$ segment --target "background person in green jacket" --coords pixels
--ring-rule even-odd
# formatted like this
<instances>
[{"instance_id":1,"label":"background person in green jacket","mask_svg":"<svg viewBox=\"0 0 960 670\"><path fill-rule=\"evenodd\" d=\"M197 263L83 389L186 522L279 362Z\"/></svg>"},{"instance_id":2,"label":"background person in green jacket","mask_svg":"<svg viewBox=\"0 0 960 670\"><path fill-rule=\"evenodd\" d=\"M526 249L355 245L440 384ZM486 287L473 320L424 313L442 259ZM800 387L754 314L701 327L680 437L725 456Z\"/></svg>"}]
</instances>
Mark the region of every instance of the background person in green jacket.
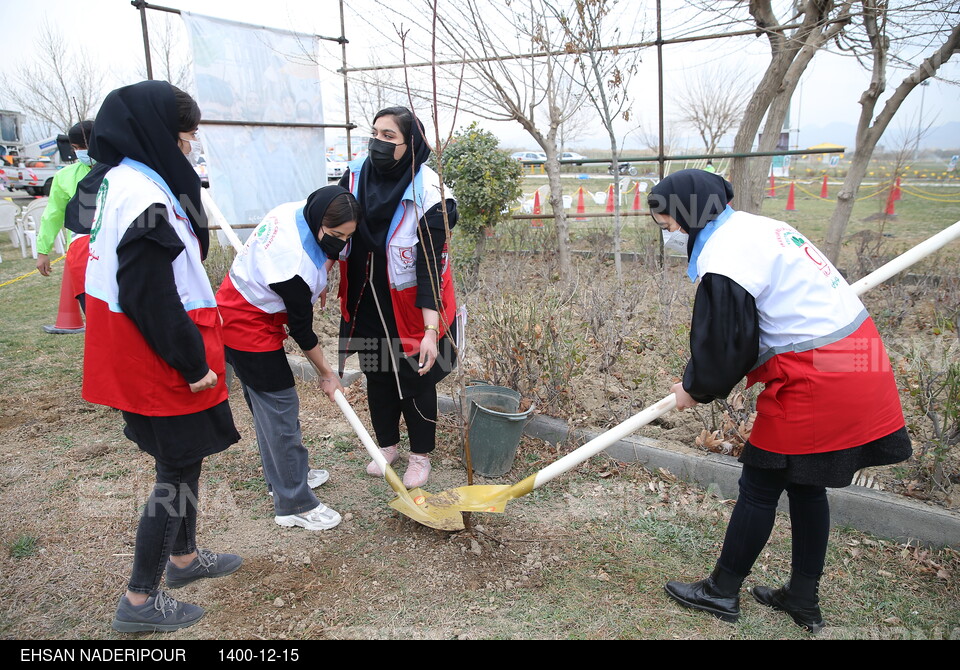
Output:
<instances>
[{"instance_id":1,"label":"background person in green jacket","mask_svg":"<svg viewBox=\"0 0 960 670\"><path fill-rule=\"evenodd\" d=\"M87 155L87 143L94 127L94 121L86 120L71 127L68 133L68 138L77 156L77 162L61 169L55 175L51 186L49 200L42 216L37 235L37 270L44 276L50 276L51 266L49 255L58 234L63 230L68 244L72 243L70 231L64 228L65 208L77 190L77 185L90 171L93 160ZM64 272L71 272L71 278L80 278L85 268L85 259L74 258L79 254L84 255L78 248L78 254L68 253ZM73 282L74 292L83 307L83 282L78 283ZM71 268L79 260L83 267Z\"/></svg>"},{"instance_id":2,"label":"background person in green jacket","mask_svg":"<svg viewBox=\"0 0 960 670\"><path fill-rule=\"evenodd\" d=\"M68 135L69 140L78 160L74 163L58 171L55 176L51 186L49 200L42 216L37 238L38 259L36 267L42 275L49 276L51 267L49 257L56 238L61 230L65 230L65 235L69 244L71 232L64 229L64 216L66 205L76 192L77 184L89 171L93 160L87 155L87 142L94 126L93 121L87 120L79 123L70 128Z\"/></svg>"}]
</instances>

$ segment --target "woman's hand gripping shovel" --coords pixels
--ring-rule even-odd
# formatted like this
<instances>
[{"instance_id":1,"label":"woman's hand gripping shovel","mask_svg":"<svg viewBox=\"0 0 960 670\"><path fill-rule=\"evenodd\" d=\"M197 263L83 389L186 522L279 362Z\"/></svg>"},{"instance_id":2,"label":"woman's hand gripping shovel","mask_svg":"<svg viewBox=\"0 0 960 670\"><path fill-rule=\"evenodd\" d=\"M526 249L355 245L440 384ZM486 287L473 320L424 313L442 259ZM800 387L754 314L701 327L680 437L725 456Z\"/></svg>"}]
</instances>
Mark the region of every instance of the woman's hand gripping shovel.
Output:
<instances>
[{"instance_id":1,"label":"woman's hand gripping shovel","mask_svg":"<svg viewBox=\"0 0 960 670\"><path fill-rule=\"evenodd\" d=\"M503 513L507 501L526 495L560 475L567 472L653 420L676 408L676 396L672 393L661 400L583 445L574 451L518 483L511 486L494 486L480 485L460 487L439 493L430 499L434 509L454 509L463 512L486 512ZM850 286L858 296L939 249L951 241L960 237L960 220L954 224L899 256Z\"/></svg>"},{"instance_id":2,"label":"woman's hand gripping shovel","mask_svg":"<svg viewBox=\"0 0 960 670\"><path fill-rule=\"evenodd\" d=\"M336 390L334 399L358 436L369 454L384 473L385 480L397 494L397 498L390 502L390 506L411 519L429 527L446 531L456 531L465 529L461 512L458 508L447 506L437 506L433 504L433 495L418 488L408 491L399 477L376 446L368 432L340 390Z\"/></svg>"}]
</instances>

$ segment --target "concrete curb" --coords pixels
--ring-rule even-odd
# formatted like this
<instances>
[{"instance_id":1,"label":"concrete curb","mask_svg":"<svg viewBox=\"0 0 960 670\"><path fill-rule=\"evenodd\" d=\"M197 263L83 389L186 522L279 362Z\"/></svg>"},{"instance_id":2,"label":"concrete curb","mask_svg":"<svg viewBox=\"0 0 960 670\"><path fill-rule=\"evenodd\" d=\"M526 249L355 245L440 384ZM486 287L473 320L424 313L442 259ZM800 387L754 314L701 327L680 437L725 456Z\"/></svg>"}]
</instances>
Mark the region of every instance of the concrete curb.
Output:
<instances>
[{"instance_id":1,"label":"concrete curb","mask_svg":"<svg viewBox=\"0 0 960 670\"><path fill-rule=\"evenodd\" d=\"M960 546L960 514L930 505L925 505L898 495L857 486L850 486L843 489L828 489L832 523L836 526L849 526L881 537L933 546ZM655 439L631 436L617 442L605 451L606 456L621 462L638 462L650 469L663 468L680 478L705 488L713 486L726 498L737 498L741 465L732 458L714 454L685 454L659 447ZM569 428L564 421L551 417L534 415L525 427L524 434L555 444L567 442L581 444L601 434L594 431ZM304 357L287 355L293 372L300 379L311 380L316 378L316 373ZM438 399L439 410L444 413L458 413L458 401L441 395ZM347 370L343 382L346 387L361 377L360 371ZM781 509L786 512L787 504L785 496L781 501Z\"/></svg>"}]
</instances>

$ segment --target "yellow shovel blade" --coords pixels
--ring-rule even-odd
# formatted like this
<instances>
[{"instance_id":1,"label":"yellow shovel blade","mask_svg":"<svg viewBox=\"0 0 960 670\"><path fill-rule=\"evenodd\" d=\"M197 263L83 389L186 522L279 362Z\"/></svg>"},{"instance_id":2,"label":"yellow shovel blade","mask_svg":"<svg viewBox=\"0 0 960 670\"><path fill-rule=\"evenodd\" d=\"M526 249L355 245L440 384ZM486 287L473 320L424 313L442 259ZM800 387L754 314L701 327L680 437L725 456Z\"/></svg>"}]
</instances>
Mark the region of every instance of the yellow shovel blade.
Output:
<instances>
[{"instance_id":1,"label":"yellow shovel blade","mask_svg":"<svg viewBox=\"0 0 960 670\"><path fill-rule=\"evenodd\" d=\"M503 513L507 501L529 494L533 489L536 474L531 476L512 486L498 485L476 485L459 487L436 494L428 499L434 509L453 510L457 512L476 512Z\"/></svg>"},{"instance_id":2,"label":"yellow shovel blade","mask_svg":"<svg viewBox=\"0 0 960 670\"><path fill-rule=\"evenodd\" d=\"M417 522L432 528L447 531L459 531L465 528L461 511L447 506L437 506L432 504L433 495L419 488L408 491L403 485L400 479L388 464L385 476L386 480L399 496L389 503L391 507Z\"/></svg>"}]
</instances>

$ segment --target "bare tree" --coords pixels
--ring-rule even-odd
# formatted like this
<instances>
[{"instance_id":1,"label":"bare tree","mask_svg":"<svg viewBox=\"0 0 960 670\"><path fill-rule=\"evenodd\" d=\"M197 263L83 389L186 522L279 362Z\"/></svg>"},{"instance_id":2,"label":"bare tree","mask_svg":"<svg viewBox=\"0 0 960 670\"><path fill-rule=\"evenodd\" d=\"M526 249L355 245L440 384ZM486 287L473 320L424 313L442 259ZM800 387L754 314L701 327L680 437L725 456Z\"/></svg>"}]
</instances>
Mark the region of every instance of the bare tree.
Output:
<instances>
[{"instance_id":1,"label":"bare tree","mask_svg":"<svg viewBox=\"0 0 960 670\"><path fill-rule=\"evenodd\" d=\"M104 71L95 65L89 54L81 47L69 46L62 34L48 22L40 26L31 56L15 68L11 74L0 77L0 87L6 91L8 99L21 111L39 123L38 135L43 136L58 132L64 132L77 122L91 116L104 95Z\"/></svg>"},{"instance_id":2,"label":"bare tree","mask_svg":"<svg viewBox=\"0 0 960 670\"><path fill-rule=\"evenodd\" d=\"M185 91L193 90L192 61L190 49L186 43L182 19L172 17L166 13L151 12L148 16L149 40L154 79L164 80ZM145 63L137 69L138 74L143 80L147 78Z\"/></svg>"},{"instance_id":3,"label":"bare tree","mask_svg":"<svg viewBox=\"0 0 960 670\"><path fill-rule=\"evenodd\" d=\"M597 112L609 138L612 170L614 177L614 255L617 280L622 281L621 239L622 225L620 213L619 146L615 123L619 120L630 121L629 99L626 93L640 58L640 51L631 50L624 54L603 50L603 46L619 43L619 28L616 21L624 17L611 14L614 3L607 0L575 0L568 12L548 2L548 6L563 28L567 39L567 49L575 54L570 69L571 78L578 83L583 93Z\"/></svg>"},{"instance_id":4,"label":"bare tree","mask_svg":"<svg viewBox=\"0 0 960 670\"><path fill-rule=\"evenodd\" d=\"M758 151L773 151L776 147L792 96L804 71L819 50L839 35L851 20L854 0L796 0L791 6L791 13L782 20L776 15L772 0L738 0L736 7L746 6L757 30L757 35L766 37L770 44L771 56L765 72L747 104L734 143L734 152L745 153L751 150L761 124L766 119L759 143ZM731 179L736 194L735 205L738 209L755 213L759 212L762 201L763 181L769 170L770 160L736 158L732 160ZM716 9L726 12L730 3L709 3Z\"/></svg>"},{"instance_id":5,"label":"bare tree","mask_svg":"<svg viewBox=\"0 0 960 670\"><path fill-rule=\"evenodd\" d=\"M448 63L437 68L437 76L442 79L437 95L440 104L452 109L458 104L475 116L490 120L518 122L546 153L545 167L550 187L550 202L554 213L560 274L566 281L571 275L569 228L563 205L558 156L558 138L561 126L573 115L583 99L571 93L559 59L570 58L565 52L565 33L557 22L548 19L549 11L541 0L509 1L465 0L457 9L438 18L435 25L426 25L423 17L432 15L428 6L421 16L403 15L384 6L384 12L393 12L403 24L417 26L423 33L422 40L408 39L412 57L418 41L427 44L437 43L444 56L436 61Z\"/></svg>"},{"instance_id":6,"label":"bare tree","mask_svg":"<svg viewBox=\"0 0 960 670\"><path fill-rule=\"evenodd\" d=\"M684 124L698 133L707 153L715 153L721 138L731 132L742 119L750 89L742 74L735 69L718 67L703 71L696 77L688 79L685 86L675 97L676 106L679 111L679 118Z\"/></svg>"},{"instance_id":7,"label":"bare tree","mask_svg":"<svg viewBox=\"0 0 960 670\"><path fill-rule=\"evenodd\" d=\"M825 240L824 252L832 262L837 263L844 231L849 221L860 185L867 171L868 165L879 140L906 98L916 87L935 75L938 70L960 47L960 13L952 2L942 7L936 16L930 2L923 3L923 16L916 15L917 5L895 8L886 0L862 0L862 24L867 45L863 55L871 64L871 82L860 98L861 113L857 129L855 153L837 199ZM921 34L925 41L934 42L934 47L927 57L905 77L884 104L880 112L876 114L876 108L886 87L886 72L891 58L903 59L903 49L892 48L905 39L904 29L911 35ZM928 21L931 17L936 21L931 30ZM918 23L926 23L926 27L918 31ZM899 37L891 34L900 29ZM849 48L858 48L854 43Z\"/></svg>"}]
</instances>

